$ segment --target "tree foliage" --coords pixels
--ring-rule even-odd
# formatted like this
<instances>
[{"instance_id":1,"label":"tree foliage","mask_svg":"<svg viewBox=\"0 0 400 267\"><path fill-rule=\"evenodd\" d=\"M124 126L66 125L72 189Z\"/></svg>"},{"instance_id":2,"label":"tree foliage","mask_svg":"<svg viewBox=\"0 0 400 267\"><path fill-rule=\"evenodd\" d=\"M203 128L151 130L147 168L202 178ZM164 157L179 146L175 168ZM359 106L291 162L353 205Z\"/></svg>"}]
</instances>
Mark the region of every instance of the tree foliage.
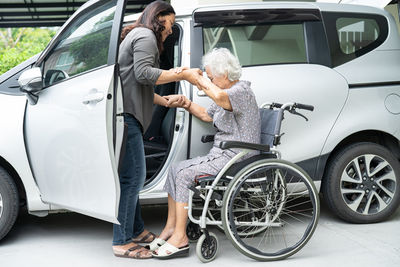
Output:
<instances>
[{"instance_id":1,"label":"tree foliage","mask_svg":"<svg viewBox=\"0 0 400 267\"><path fill-rule=\"evenodd\" d=\"M22 62L43 50L51 39L55 34L55 30L46 28L9 28L7 29L0 29L0 75Z\"/></svg>"}]
</instances>

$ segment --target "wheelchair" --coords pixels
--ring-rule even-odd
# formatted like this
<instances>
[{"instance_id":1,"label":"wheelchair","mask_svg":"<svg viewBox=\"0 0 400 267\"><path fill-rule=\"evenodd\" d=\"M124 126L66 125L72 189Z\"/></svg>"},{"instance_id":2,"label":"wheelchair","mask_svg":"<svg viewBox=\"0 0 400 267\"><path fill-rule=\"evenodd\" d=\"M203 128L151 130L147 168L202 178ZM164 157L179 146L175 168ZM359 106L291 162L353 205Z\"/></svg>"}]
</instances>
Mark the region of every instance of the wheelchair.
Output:
<instances>
[{"instance_id":1,"label":"wheelchair","mask_svg":"<svg viewBox=\"0 0 400 267\"><path fill-rule=\"evenodd\" d=\"M190 188L188 207L189 222L185 230L191 242L197 241L196 254L202 262L209 262L215 259L218 251L218 240L215 234L207 230L206 225L214 225L224 232L235 248L248 257L261 261L271 261L284 259L298 252L309 240L315 231L319 217L319 200L318 193L312 180L304 170L295 164L282 159L279 151L276 147L280 144L281 132L281 125L285 111L309 120L296 110L300 109L313 111L313 106L296 103L271 103L262 105L260 109L261 121L261 144L256 144L231 141L220 142L220 148L225 149L240 148L240 152L228 162L216 176L210 176L196 177L196 184ZM252 151L259 151L259 154L240 161L239 160ZM208 142L213 141L213 136L202 136L202 142Z\"/></svg>"}]
</instances>

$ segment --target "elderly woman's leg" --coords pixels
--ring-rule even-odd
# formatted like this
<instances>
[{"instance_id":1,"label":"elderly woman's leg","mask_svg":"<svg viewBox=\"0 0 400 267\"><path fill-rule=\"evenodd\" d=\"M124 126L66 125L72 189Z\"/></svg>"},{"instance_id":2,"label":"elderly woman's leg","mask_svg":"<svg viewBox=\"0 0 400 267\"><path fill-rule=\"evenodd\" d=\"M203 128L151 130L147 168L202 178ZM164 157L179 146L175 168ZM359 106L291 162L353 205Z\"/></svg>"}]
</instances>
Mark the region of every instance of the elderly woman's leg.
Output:
<instances>
[{"instance_id":1,"label":"elderly woman's leg","mask_svg":"<svg viewBox=\"0 0 400 267\"><path fill-rule=\"evenodd\" d=\"M164 189L169 195L168 201L169 205L168 218L166 225L160 236L161 239L166 240L171 245L177 248L181 248L187 246L189 240L186 234L186 228L188 216L188 210L185 208L188 206L189 196L189 187L194 184L194 181L197 176L207 174L212 175L216 175L221 168L228 162L230 158L224 155L212 156L206 156L184 161L175 166L170 169ZM156 254L159 252L156 249ZM172 229L173 231L171 236Z\"/></svg>"},{"instance_id":2,"label":"elderly woman's leg","mask_svg":"<svg viewBox=\"0 0 400 267\"><path fill-rule=\"evenodd\" d=\"M176 203L169 193L168 196L168 216L166 224L164 227L164 228L159 236L160 239L167 240L173 233L175 229L176 219Z\"/></svg>"},{"instance_id":3,"label":"elderly woman's leg","mask_svg":"<svg viewBox=\"0 0 400 267\"><path fill-rule=\"evenodd\" d=\"M172 165L169 170L166 182L164 186L164 192L165 190L168 194L168 216L167 221L160 235L159 234L159 238L163 240L167 240L172 234L174 232L176 220L176 207L175 209L176 204L174 199L176 194L176 176L177 170L178 170L184 167L183 164L185 163L183 162L180 163Z\"/></svg>"},{"instance_id":4,"label":"elderly woman's leg","mask_svg":"<svg viewBox=\"0 0 400 267\"><path fill-rule=\"evenodd\" d=\"M172 202L175 202L175 227L172 235L169 235L168 243L178 248L182 247L187 245L189 240L186 234L186 227L188 216L188 210L184 207L188 207L189 193L189 186L194 183L195 176L200 174L204 174L203 168L200 168L206 164L201 163L197 165L191 165L185 168L177 168L177 171L175 175L175 187L174 196L169 207L172 206Z\"/></svg>"},{"instance_id":5,"label":"elderly woman's leg","mask_svg":"<svg viewBox=\"0 0 400 267\"><path fill-rule=\"evenodd\" d=\"M176 202L176 220L175 229L172 235L168 240L168 243L178 248L185 246L188 244L189 240L186 234L186 227L188 216L188 210L184 207L188 207L188 203Z\"/></svg>"}]
</instances>

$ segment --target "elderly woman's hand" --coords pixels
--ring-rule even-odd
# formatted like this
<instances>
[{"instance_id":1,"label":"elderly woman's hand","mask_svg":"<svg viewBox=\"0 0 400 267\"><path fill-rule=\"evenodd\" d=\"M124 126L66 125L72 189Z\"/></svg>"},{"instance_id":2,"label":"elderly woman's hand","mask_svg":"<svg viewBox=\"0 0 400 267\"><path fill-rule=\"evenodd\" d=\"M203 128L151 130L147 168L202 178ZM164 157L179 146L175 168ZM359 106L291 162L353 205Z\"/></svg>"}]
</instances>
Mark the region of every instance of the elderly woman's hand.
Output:
<instances>
[{"instance_id":1,"label":"elderly woman's hand","mask_svg":"<svg viewBox=\"0 0 400 267\"><path fill-rule=\"evenodd\" d=\"M167 96L163 96L167 101L167 106L170 107L174 108L177 107L181 107L186 108L190 106L190 100L188 99L183 95L169 95Z\"/></svg>"},{"instance_id":2,"label":"elderly woman's hand","mask_svg":"<svg viewBox=\"0 0 400 267\"><path fill-rule=\"evenodd\" d=\"M210 85L212 82L208 79L202 76L200 77L199 77L197 86L199 90L208 90Z\"/></svg>"},{"instance_id":3,"label":"elderly woman's hand","mask_svg":"<svg viewBox=\"0 0 400 267\"><path fill-rule=\"evenodd\" d=\"M199 84L199 80L201 76L202 78L202 73L203 73L200 69L196 68L191 68L193 69L187 69L182 72L183 76L183 78L192 84L196 86Z\"/></svg>"},{"instance_id":4,"label":"elderly woman's hand","mask_svg":"<svg viewBox=\"0 0 400 267\"><path fill-rule=\"evenodd\" d=\"M185 66L183 67L178 67L170 69L170 71L172 71L178 74L185 70L188 70L189 68Z\"/></svg>"}]
</instances>

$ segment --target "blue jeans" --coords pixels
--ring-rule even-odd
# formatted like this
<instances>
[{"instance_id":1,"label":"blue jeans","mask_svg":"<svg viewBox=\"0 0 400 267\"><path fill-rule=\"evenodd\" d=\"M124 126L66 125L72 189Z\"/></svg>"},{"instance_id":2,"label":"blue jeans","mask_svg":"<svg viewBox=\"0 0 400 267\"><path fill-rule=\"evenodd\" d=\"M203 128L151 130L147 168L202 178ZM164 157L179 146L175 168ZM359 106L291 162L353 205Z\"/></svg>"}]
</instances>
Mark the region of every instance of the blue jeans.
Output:
<instances>
[{"instance_id":1,"label":"blue jeans","mask_svg":"<svg viewBox=\"0 0 400 267\"><path fill-rule=\"evenodd\" d=\"M127 131L126 150L122 162L120 173L120 198L118 216L119 225L113 224L113 245L124 245L132 242L132 238L136 237L144 231L144 223L141 214L141 209L139 201L139 192L143 187L146 175L146 170L144 148L141 127L140 123L131 115L124 115L125 123L127 126Z\"/></svg>"}]
</instances>

